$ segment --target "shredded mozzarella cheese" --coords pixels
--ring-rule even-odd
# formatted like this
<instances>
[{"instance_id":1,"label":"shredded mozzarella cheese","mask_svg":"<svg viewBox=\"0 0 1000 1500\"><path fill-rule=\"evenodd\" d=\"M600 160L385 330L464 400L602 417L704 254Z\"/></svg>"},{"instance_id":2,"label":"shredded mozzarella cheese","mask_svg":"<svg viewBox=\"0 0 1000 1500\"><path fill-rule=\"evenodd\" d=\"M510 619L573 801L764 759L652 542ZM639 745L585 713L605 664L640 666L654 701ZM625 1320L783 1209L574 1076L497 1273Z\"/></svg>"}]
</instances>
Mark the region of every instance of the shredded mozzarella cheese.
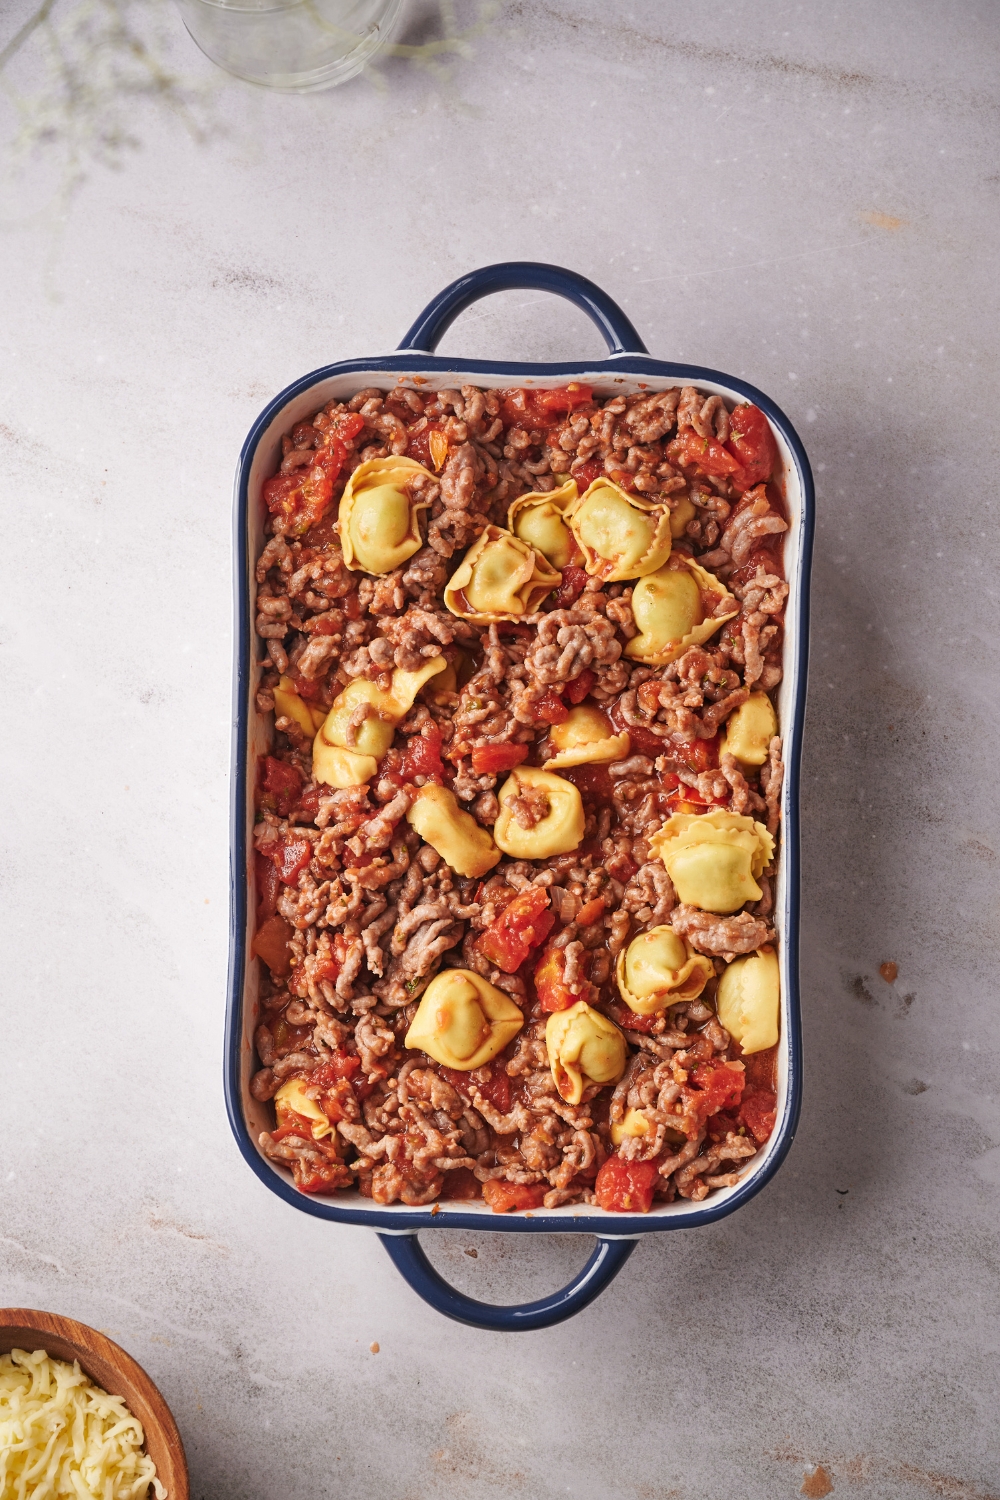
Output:
<instances>
[{"instance_id":1,"label":"shredded mozzarella cheese","mask_svg":"<svg viewBox=\"0 0 1000 1500\"><path fill-rule=\"evenodd\" d=\"M141 1423L129 1412L122 1399L95 1386L81 1371L79 1365L52 1359L42 1349L31 1353L16 1349L0 1358L0 1500L133 1500L147 1500L151 1484L156 1500L167 1500L167 1491L157 1478L154 1463L143 1450L144 1435Z\"/></svg>"}]
</instances>

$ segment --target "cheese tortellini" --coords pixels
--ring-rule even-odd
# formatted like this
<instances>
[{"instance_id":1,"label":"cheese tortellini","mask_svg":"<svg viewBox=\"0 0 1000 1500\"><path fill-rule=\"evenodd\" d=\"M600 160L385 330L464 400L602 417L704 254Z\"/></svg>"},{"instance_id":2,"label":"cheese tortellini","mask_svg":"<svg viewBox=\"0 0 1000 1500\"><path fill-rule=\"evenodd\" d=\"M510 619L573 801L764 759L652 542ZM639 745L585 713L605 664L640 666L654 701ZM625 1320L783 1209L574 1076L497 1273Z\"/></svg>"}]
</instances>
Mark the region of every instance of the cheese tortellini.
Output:
<instances>
[{"instance_id":1,"label":"cheese tortellini","mask_svg":"<svg viewBox=\"0 0 1000 1500\"><path fill-rule=\"evenodd\" d=\"M720 1022L739 1043L744 1053L758 1052L775 1045L779 1038L779 1017L780 987L778 958L772 947L766 946L753 955L737 959L728 965L720 980L717 995L717 1009Z\"/></svg>"},{"instance_id":2,"label":"cheese tortellini","mask_svg":"<svg viewBox=\"0 0 1000 1500\"><path fill-rule=\"evenodd\" d=\"M687 524L697 515L696 506L686 494L681 498L675 508L671 511L670 520L671 537L677 539L684 535Z\"/></svg>"},{"instance_id":3,"label":"cheese tortellini","mask_svg":"<svg viewBox=\"0 0 1000 1500\"><path fill-rule=\"evenodd\" d=\"M616 1083L624 1073L627 1051L625 1037L613 1022L582 1000L567 1009L550 1014L546 1026L546 1047L553 1079L560 1096L571 1105L579 1104L588 1086Z\"/></svg>"},{"instance_id":4,"label":"cheese tortellini","mask_svg":"<svg viewBox=\"0 0 1000 1500\"><path fill-rule=\"evenodd\" d=\"M406 815L407 820L426 843L430 844L452 869L462 876L481 876L500 861L501 854L490 835L471 815L460 808L453 792L448 788L428 783L420 789Z\"/></svg>"},{"instance_id":5,"label":"cheese tortellini","mask_svg":"<svg viewBox=\"0 0 1000 1500\"><path fill-rule=\"evenodd\" d=\"M716 808L705 814L675 813L649 841L652 853L664 863L681 902L722 915L734 913L747 902L759 899L763 893L755 881L774 856L774 840L764 825L746 816Z\"/></svg>"},{"instance_id":6,"label":"cheese tortellini","mask_svg":"<svg viewBox=\"0 0 1000 1500\"><path fill-rule=\"evenodd\" d=\"M513 502L508 511L508 524L510 531L541 554L557 569L563 569L571 563L582 561L582 555L565 520L567 509L579 498L575 480L571 479L560 487L548 492L532 492L521 496Z\"/></svg>"},{"instance_id":7,"label":"cheese tortellini","mask_svg":"<svg viewBox=\"0 0 1000 1500\"><path fill-rule=\"evenodd\" d=\"M421 1050L442 1065L461 1071L470 1071L485 1065L498 1055L517 1034L525 1023L522 1012L508 996L473 971L457 968L442 971L433 978L423 994L405 1039L407 1049Z\"/></svg>"},{"instance_id":8,"label":"cheese tortellini","mask_svg":"<svg viewBox=\"0 0 1000 1500\"><path fill-rule=\"evenodd\" d=\"M616 1148L622 1144L624 1140L649 1134L649 1126L646 1116L642 1110L637 1108L632 1108L627 1110L620 1121L611 1121L610 1126L610 1135L612 1143Z\"/></svg>"},{"instance_id":9,"label":"cheese tortellini","mask_svg":"<svg viewBox=\"0 0 1000 1500\"><path fill-rule=\"evenodd\" d=\"M633 1012L639 1015L652 1015L675 1003L696 999L715 972L711 960L699 954L668 926L657 926L637 936L618 956L616 976L622 998Z\"/></svg>"},{"instance_id":10,"label":"cheese tortellini","mask_svg":"<svg viewBox=\"0 0 1000 1500\"><path fill-rule=\"evenodd\" d=\"M778 732L777 718L772 704L766 693L758 691L751 693L749 697L727 720L724 739L721 749L731 754L746 767L762 766L767 758L770 741Z\"/></svg>"},{"instance_id":11,"label":"cheese tortellini","mask_svg":"<svg viewBox=\"0 0 1000 1500\"><path fill-rule=\"evenodd\" d=\"M396 726L408 713L424 683L447 668L446 658L439 655L415 672L394 669L389 690L384 690L365 677L352 680L334 702L313 743L313 773L316 780L340 788L363 784L374 776L378 762L392 743ZM360 724L358 710L367 705L367 712Z\"/></svg>"},{"instance_id":12,"label":"cheese tortellini","mask_svg":"<svg viewBox=\"0 0 1000 1500\"><path fill-rule=\"evenodd\" d=\"M631 607L639 634L627 643L624 654L653 666L665 665L681 656L690 646L702 644L739 610L738 602L716 578L688 557L679 555L668 565L642 578L633 589ZM711 609L721 608L719 613L706 614L706 595L712 600Z\"/></svg>"},{"instance_id":13,"label":"cheese tortellini","mask_svg":"<svg viewBox=\"0 0 1000 1500\"><path fill-rule=\"evenodd\" d=\"M609 479L601 477L595 480L583 495L568 508L567 517L571 531L584 555L586 572L607 582L639 578L663 566L670 555L672 544L669 509L664 505L630 494Z\"/></svg>"},{"instance_id":14,"label":"cheese tortellini","mask_svg":"<svg viewBox=\"0 0 1000 1500\"><path fill-rule=\"evenodd\" d=\"M273 690L275 718L285 716L296 722L311 741L327 716L327 710L316 708L301 698L289 677L282 675L277 686Z\"/></svg>"},{"instance_id":15,"label":"cheese tortellini","mask_svg":"<svg viewBox=\"0 0 1000 1500\"><path fill-rule=\"evenodd\" d=\"M630 752L631 742L628 732L615 733L609 719L597 706L584 704L571 709L567 719L551 728L549 737L556 752L543 763L546 770L579 764L612 762L627 758Z\"/></svg>"},{"instance_id":16,"label":"cheese tortellini","mask_svg":"<svg viewBox=\"0 0 1000 1500\"><path fill-rule=\"evenodd\" d=\"M321 1140L329 1136L335 1137L335 1125L331 1122L315 1100L309 1097L305 1091L307 1086L304 1079L294 1078L285 1081L274 1095L274 1101L278 1126L288 1123L289 1114L294 1113L310 1121L313 1140Z\"/></svg>"},{"instance_id":17,"label":"cheese tortellini","mask_svg":"<svg viewBox=\"0 0 1000 1500\"><path fill-rule=\"evenodd\" d=\"M381 576L399 567L421 547L420 512L427 509L429 502L412 499L406 485L418 474L434 479L430 472L412 458L391 456L364 461L351 474L340 503L338 526L345 565L352 570Z\"/></svg>"},{"instance_id":18,"label":"cheese tortellini","mask_svg":"<svg viewBox=\"0 0 1000 1500\"><path fill-rule=\"evenodd\" d=\"M543 555L513 533L489 524L469 550L445 587L444 602L451 613L477 623L490 623L504 620L515 621L535 611L547 594L560 585L562 575L551 567Z\"/></svg>"},{"instance_id":19,"label":"cheese tortellini","mask_svg":"<svg viewBox=\"0 0 1000 1500\"><path fill-rule=\"evenodd\" d=\"M517 859L541 859L575 850L584 838L585 818L580 792L573 783L546 770L522 765L512 771L497 794L500 808L493 830L494 841L501 851Z\"/></svg>"}]
</instances>

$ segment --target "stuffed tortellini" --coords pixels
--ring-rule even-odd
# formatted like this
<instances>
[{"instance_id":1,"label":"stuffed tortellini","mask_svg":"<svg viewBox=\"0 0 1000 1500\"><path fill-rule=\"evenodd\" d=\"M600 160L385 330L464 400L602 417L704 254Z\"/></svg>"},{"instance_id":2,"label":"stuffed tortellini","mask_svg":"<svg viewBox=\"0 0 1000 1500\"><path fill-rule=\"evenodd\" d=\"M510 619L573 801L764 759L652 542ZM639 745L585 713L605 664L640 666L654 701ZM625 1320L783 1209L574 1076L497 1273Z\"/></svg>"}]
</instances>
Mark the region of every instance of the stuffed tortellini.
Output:
<instances>
[{"instance_id":1,"label":"stuffed tortellini","mask_svg":"<svg viewBox=\"0 0 1000 1500\"><path fill-rule=\"evenodd\" d=\"M626 644L624 654L653 666L665 665L681 656L690 646L704 643L726 622L738 613L739 603L715 577L688 557L678 554L668 565L641 579L633 589L631 608L639 633Z\"/></svg>"},{"instance_id":2,"label":"stuffed tortellini","mask_svg":"<svg viewBox=\"0 0 1000 1500\"><path fill-rule=\"evenodd\" d=\"M396 726L408 713L424 683L447 668L446 658L439 655L415 672L394 669L389 690L383 690L367 678L357 678L350 682L334 702L313 743L313 771L315 779L339 788L363 784L375 774L377 763L392 743Z\"/></svg>"},{"instance_id":3,"label":"stuffed tortellini","mask_svg":"<svg viewBox=\"0 0 1000 1500\"><path fill-rule=\"evenodd\" d=\"M291 1122L292 1117L298 1116L310 1122L311 1133L313 1140L322 1140L327 1137L336 1137L336 1128L315 1100L306 1093L307 1083L303 1078L293 1078L285 1081L278 1089L274 1096L277 1123L279 1128Z\"/></svg>"},{"instance_id":4,"label":"stuffed tortellini","mask_svg":"<svg viewBox=\"0 0 1000 1500\"><path fill-rule=\"evenodd\" d=\"M416 475L424 475L430 482L434 477L417 461L403 457L390 456L362 462L351 474L340 503L338 526L345 565L351 570L380 575L390 572L403 564L421 547L420 512L427 509L429 502L412 498L412 482Z\"/></svg>"},{"instance_id":5,"label":"stuffed tortellini","mask_svg":"<svg viewBox=\"0 0 1000 1500\"><path fill-rule=\"evenodd\" d=\"M311 741L326 718L327 710L317 708L303 700L296 690L292 681L288 676L282 675L277 685L273 690L275 719L286 716L297 724Z\"/></svg>"},{"instance_id":6,"label":"stuffed tortellini","mask_svg":"<svg viewBox=\"0 0 1000 1500\"><path fill-rule=\"evenodd\" d=\"M422 1051L442 1065L461 1071L470 1071L484 1066L500 1053L522 1028L524 1020L521 1010L508 996L470 969L446 969L435 976L425 990L403 1044L409 1049Z\"/></svg>"},{"instance_id":7,"label":"stuffed tortellini","mask_svg":"<svg viewBox=\"0 0 1000 1500\"><path fill-rule=\"evenodd\" d=\"M760 691L751 693L749 697L726 721L724 738L719 750L731 753L743 766L754 767L763 765L768 755L768 748L772 739L778 732L777 718L772 704L766 693Z\"/></svg>"},{"instance_id":8,"label":"stuffed tortellini","mask_svg":"<svg viewBox=\"0 0 1000 1500\"><path fill-rule=\"evenodd\" d=\"M778 958L772 947L766 946L753 955L737 959L728 965L720 980L717 995L717 1011L720 1022L739 1043L744 1054L758 1052L775 1045L779 1038L780 983Z\"/></svg>"},{"instance_id":9,"label":"stuffed tortellini","mask_svg":"<svg viewBox=\"0 0 1000 1500\"><path fill-rule=\"evenodd\" d=\"M632 1011L643 1016L656 1014L672 1004L697 998L715 972L711 960L699 954L668 926L657 926L637 936L618 956L616 976L621 996Z\"/></svg>"},{"instance_id":10,"label":"stuffed tortellini","mask_svg":"<svg viewBox=\"0 0 1000 1500\"><path fill-rule=\"evenodd\" d=\"M585 1089L593 1085L601 1086L617 1082L624 1072L627 1050L624 1034L607 1018L582 1000L567 1009L551 1014L546 1024L546 1047L553 1080L561 1097L570 1104L580 1104Z\"/></svg>"},{"instance_id":11,"label":"stuffed tortellini","mask_svg":"<svg viewBox=\"0 0 1000 1500\"><path fill-rule=\"evenodd\" d=\"M567 512L568 525L584 556L586 572L610 582L641 577L663 566L670 555L672 543L668 506L631 494L602 476L593 482L582 497L572 503Z\"/></svg>"},{"instance_id":12,"label":"stuffed tortellini","mask_svg":"<svg viewBox=\"0 0 1000 1500\"><path fill-rule=\"evenodd\" d=\"M536 549L509 531L489 524L472 546L444 589L444 603L452 614L476 623L491 623L505 620L514 621L535 611L547 594L560 585L561 576Z\"/></svg>"},{"instance_id":13,"label":"stuffed tortellini","mask_svg":"<svg viewBox=\"0 0 1000 1500\"><path fill-rule=\"evenodd\" d=\"M646 1115L641 1109L633 1108L627 1110L620 1121L610 1121L610 1135L612 1144L617 1148L627 1139L644 1136L649 1133L649 1125Z\"/></svg>"},{"instance_id":14,"label":"stuffed tortellini","mask_svg":"<svg viewBox=\"0 0 1000 1500\"><path fill-rule=\"evenodd\" d=\"M460 808L453 792L448 788L428 783L420 789L406 814L407 820L425 842L431 845L453 870L466 877L483 875L500 861L501 854L489 833L477 823L471 815Z\"/></svg>"},{"instance_id":15,"label":"stuffed tortellini","mask_svg":"<svg viewBox=\"0 0 1000 1500\"><path fill-rule=\"evenodd\" d=\"M521 496L513 502L508 511L508 524L510 531L541 554L557 569L562 569L573 563L582 562L582 554L565 519L567 510L579 498L575 480L571 479L551 492L531 492Z\"/></svg>"},{"instance_id":16,"label":"stuffed tortellini","mask_svg":"<svg viewBox=\"0 0 1000 1500\"><path fill-rule=\"evenodd\" d=\"M573 783L546 770L521 765L511 772L498 792L499 812L494 825L493 838L499 849L516 859L541 859L575 850L584 838L585 816L580 792Z\"/></svg>"},{"instance_id":17,"label":"stuffed tortellini","mask_svg":"<svg viewBox=\"0 0 1000 1500\"><path fill-rule=\"evenodd\" d=\"M684 494L670 514L670 528L672 538L677 539L684 535L687 525L697 514L696 507L688 496Z\"/></svg>"},{"instance_id":18,"label":"stuffed tortellini","mask_svg":"<svg viewBox=\"0 0 1000 1500\"><path fill-rule=\"evenodd\" d=\"M613 762L627 758L630 752L631 740L627 732L615 733L610 721L597 706L584 704L571 709L566 720L552 727L549 734L555 753L544 762L543 769L550 770L556 768L581 764Z\"/></svg>"},{"instance_id":19,"label":"stuffed tortellini","mask_svg":"<svg viewBox=\"0 0 1000 1500\"><path fill-rule=\"evenodd\" d=\"M746 816L716 808L705 814L675 813L649 841L650 851L665 865L681 902L722 915L732 914L747 902L760 899L762 892L756 880L773 858L774 840L764 825Z\"/></svg>"}]
</instances>

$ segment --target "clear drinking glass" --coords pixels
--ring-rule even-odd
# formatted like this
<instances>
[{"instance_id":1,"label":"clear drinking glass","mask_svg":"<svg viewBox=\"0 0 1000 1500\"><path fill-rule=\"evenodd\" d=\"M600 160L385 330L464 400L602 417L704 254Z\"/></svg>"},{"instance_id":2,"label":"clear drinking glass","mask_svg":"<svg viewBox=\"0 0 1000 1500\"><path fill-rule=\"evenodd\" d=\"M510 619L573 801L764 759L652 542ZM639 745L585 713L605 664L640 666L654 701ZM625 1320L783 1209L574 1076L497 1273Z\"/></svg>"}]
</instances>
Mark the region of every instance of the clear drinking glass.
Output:
<instances>
[{"instance_id":1,"label":"clear drinking glass","mask_svg":"<svg viewBox=\"0 0 1000 1500\"><path fill-rule=\"evenodd\" d=\"M386 40L400 10L403 0L176 0L187 30L202 51L224 70L251 82L290 92L305 92L331 87L356 75Z\"/></svg>"}]
</instances>

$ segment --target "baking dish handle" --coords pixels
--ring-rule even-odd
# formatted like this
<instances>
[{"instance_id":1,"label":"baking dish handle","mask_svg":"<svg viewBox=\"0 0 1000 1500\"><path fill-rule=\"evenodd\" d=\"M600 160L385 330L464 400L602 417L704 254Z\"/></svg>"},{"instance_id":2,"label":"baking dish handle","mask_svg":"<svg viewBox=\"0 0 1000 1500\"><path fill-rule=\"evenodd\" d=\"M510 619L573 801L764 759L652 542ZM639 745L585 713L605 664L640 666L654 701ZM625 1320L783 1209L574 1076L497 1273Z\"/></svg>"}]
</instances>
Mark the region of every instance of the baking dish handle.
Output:
<instances>
[{"instance_id":1,"label":"baking dish handle","mask_svg":"<svg viewBox=\"0 0 1000 1500\"><path fill-rule=\"evenodd\" d=\"M545 1298L519 1305L494 1305L469 1297L450 1286L431 1264L419 1243L415 1232L378 1235L396 1268L414 1291L435 1310L454 1320L475 1328L505 1332L538 1330L552 1326L573 1316L591 1303L617 1275L635 1248L636 1239L598 1237L594 1251L585 1265L571 1283Z\"/></svg>"},{"instance_id":2,"label":"baking dish handle","mask_svg":"<svg viewBox=\"0 0 1000 1500\"><path fill-rule=\"evenodd\" d=\"M403 338L399 350L410 352L434 352L442 336L461 312L485 296L510 289L527 289L551 292L572 302L587 314L603 335L611 355L649 353L631 322L618 305L596 284L569 269L542 263L514 261L482 267L459 278L442 290L422 312Z\"/></svg>"}]
</instances>

